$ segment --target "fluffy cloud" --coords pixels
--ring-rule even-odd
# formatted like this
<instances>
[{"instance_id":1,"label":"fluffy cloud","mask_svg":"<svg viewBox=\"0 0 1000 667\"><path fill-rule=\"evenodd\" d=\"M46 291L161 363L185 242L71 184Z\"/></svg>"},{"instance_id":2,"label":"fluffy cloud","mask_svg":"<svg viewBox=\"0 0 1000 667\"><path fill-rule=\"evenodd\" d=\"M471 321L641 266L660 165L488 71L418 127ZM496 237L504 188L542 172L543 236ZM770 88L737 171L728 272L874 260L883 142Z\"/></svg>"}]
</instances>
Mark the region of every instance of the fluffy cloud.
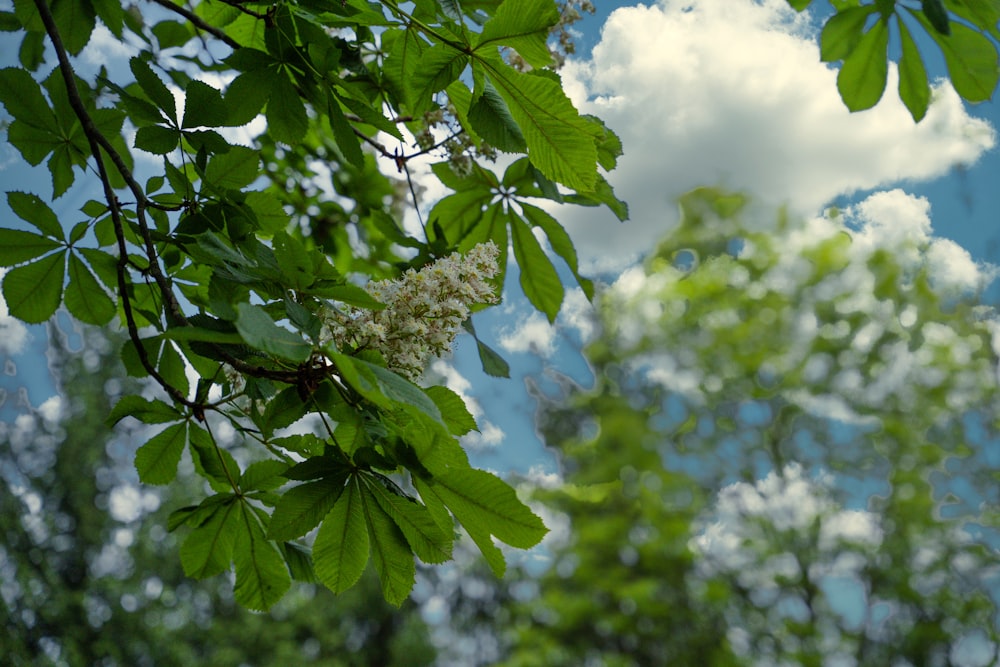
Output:
<instances>
[{"instance_id":1,"label":"fluffy cloud","mask_svg":"<svg viewBox=\"0 0 1000 667\"><path fill-rule=\"evenodd\" d=\"M836 92L836 71L820 61L815 33L806 18L791 11L784 0L745 1L729 0L661 0L658 5L620 8L609 17L590 61L570 61L562 73L573 100L583 111L601 116L622 138L626 152L610 179L620 197L630 203L632 219L623 227L605 210L559 210L589 268L618 269L649 247L676 219L674 197L699 185L712 184L749 191L766 204L788 202L795 211L810 215L838 195L912 179L927 179L943 174L955 164L971 163L995 143L994 132L986 122L969 117L949 83L938 82L927 118L915 126L895 92L897 72L891 67L886 97L874 110L849 114Z\"/></svg>"},{"instance_id":2,"label":"fluffy cloud","mask_svg":"<svg viewBox=\"0 0 1000 667\"><path fill-rule=\"evenodd\" d=\"M499 336L499 344L506 351L511 353L520 352L531 352L547 358L552 356L556 348L555 342L556 330L540 313L534 311L522 317L514 327L503 330Z\"/></svg>"}]
</instances>

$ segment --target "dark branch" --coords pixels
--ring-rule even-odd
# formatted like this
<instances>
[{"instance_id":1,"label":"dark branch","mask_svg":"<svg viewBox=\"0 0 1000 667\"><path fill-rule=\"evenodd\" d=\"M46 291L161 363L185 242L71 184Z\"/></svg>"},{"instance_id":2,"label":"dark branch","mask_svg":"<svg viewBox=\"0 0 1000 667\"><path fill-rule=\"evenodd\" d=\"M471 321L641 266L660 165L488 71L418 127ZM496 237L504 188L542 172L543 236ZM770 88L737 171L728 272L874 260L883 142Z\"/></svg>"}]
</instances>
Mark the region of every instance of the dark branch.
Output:
<instances>
[{"instance_id":1,"label":"dark branch","mask_svg":"<svg viewBox=\"0 0 1000 667\"><path fill-rule=\"evenodd\" d=\"M209 24L190 10L166 0L148 0L180 15L190 22L196 27L211 34L235 50L242 46L230 37L222 30Z\"/></svg>"}]
</instances>

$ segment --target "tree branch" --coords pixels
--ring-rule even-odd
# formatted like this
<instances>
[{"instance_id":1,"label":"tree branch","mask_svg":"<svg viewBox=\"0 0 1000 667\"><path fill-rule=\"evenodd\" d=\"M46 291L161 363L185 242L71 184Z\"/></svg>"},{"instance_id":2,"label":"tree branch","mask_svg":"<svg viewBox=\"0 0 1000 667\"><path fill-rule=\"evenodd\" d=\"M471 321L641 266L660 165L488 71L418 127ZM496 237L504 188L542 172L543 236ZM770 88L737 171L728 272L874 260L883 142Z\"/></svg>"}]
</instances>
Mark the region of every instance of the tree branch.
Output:
<instances>
[{"instance_id":1,"label":"tree branch","mask_svg":"<svg viewBox=\"0 0 1000 667\"><path fill-rule=\"evenodd\" d=\"M242 46L230 37L222 30L209 24L190 10L166 0L147 0L178 14L190 22L196 27L211 34L235 50Z\"/></svg>"}]
</instances>

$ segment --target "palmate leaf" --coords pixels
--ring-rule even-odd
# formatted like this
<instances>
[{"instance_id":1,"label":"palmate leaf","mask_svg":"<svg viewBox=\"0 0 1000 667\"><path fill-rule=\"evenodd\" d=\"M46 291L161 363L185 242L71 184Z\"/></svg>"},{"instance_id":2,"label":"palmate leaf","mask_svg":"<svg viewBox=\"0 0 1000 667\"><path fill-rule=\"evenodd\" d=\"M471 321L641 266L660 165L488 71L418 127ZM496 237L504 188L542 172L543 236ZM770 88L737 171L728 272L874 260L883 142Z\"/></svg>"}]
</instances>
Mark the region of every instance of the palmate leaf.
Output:
<instances>
[{"instance_id":1,"label":"palmate leaf","mask_svg":"<svg viewBox=\"0 0 1000 667\"><path fill-rule=\"evenodd\" d=\"M348 483L346 493L342 494L322 523L313 546L314 569L318 579L335 593L340 593L350 588L357 582L364 570L369 558L369 546L368 527L362 505L360 482L355 476Z\"/></svg>"},{"instance_id":2,"label":"palmate leaf","mask_svg":"<svg viewBox=\"0 0 1000 667\"><path fill-rule=\"evenodd\" d=\"M422 113L431 107L434 94L444 89L450 84L458 79L469 63L468 55L447 44L437 44L424 50L420 58L420 63L407 82L406 93L407 103L413 113Z\"/></svg>"},{"instance_id":3,"label":"palmate leaf","mask_svg":"<svg viewBox=\"0 0 1000 667\"><path fill-rule=\"evenodd\" d=\"M4 275L2 287L4 297L11 315L27 323L42 323L51 318L59 306L62 296L65 272L65 253L53 253L36 261L10 270Z\"/></svg>"},{"instance_id":4,"label":"palmate leaf","mask_svg":"<svg viewBox=\"0 0 1000 667\"><path fill-rule=\"evenodd\" d=\"M245 502L240 502L238 528L236 532L233 555L236 577L234 589L234 596L237 602L248 609L255 611L265 611L282 598L291 584L291 577L282 555L274 544L267 539L256 515L251 507Z\"/></svg>"}]
</instances>

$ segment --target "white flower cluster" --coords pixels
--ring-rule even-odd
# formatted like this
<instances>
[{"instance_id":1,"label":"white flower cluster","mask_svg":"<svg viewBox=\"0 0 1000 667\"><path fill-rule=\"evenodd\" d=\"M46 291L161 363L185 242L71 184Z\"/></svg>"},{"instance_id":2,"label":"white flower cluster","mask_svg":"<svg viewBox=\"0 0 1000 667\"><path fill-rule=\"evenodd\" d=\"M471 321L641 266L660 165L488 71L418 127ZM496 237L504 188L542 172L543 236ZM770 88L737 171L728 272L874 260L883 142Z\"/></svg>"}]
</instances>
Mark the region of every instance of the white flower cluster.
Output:
<instances>
[{"instance_id":1,"label":"white flower cluster","mask_svg":"<svg viewBox=\"0 0 1000 667\"><path fill-rule=\"evenodd\" d=\"M495 288L488 281L499 273L499 248L491 241L474 246L465 256L455 253L417 270L410 269L399 279L370 282L366 287L367 293L387 307L379 311L350 307L327 310L321 342L331 342L339 349L374 350L381 353L390 369L414 381L421 375L429 358L448 353L463 321L469 316L471 305L498 302Z\"/></svg>"}]
</instances>

